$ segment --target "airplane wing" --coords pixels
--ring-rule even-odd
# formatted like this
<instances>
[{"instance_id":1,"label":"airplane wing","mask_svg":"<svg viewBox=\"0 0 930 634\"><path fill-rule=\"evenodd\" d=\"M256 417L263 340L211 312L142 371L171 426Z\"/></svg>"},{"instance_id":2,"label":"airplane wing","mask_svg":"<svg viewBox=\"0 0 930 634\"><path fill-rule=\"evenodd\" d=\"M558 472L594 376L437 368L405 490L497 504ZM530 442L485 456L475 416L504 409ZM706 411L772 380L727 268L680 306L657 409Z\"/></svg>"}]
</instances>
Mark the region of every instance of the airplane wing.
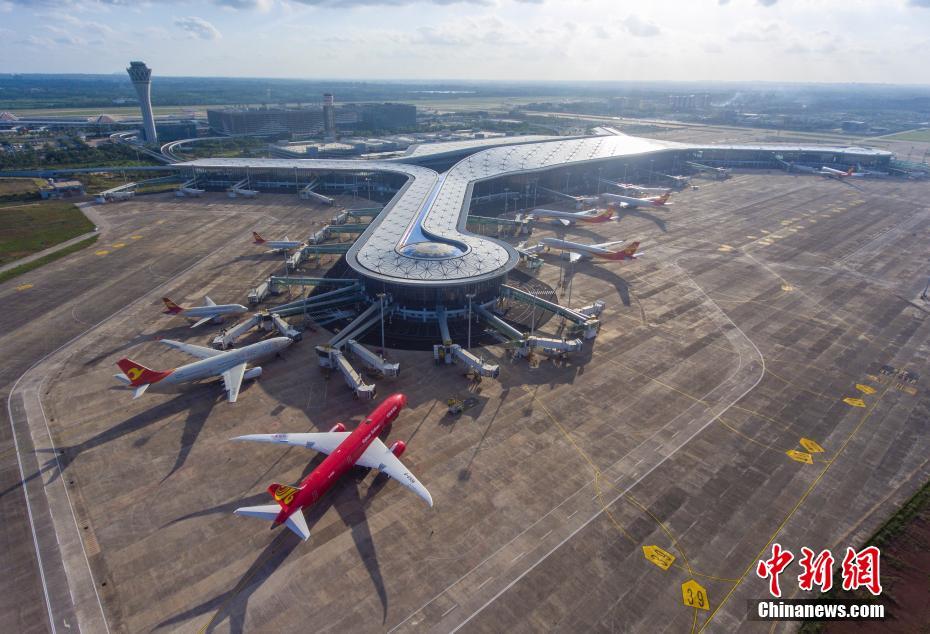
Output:
<instances>
[{"instance_id":1,"label":"airplane wing","mask_svg":"<svg viewBox=\"0 0 930 634\"><path fill-rule=\"evenodd\" d=\"M255 434L240 436L232 439L234 440L264 442L304 447L318 451L327 455L331 453L348 437L351 432L316 432L312 433L288 433L266 434Z\"/></svg>"},{"instance_id":2,"label":"airplane wing","mask_svg":"<svg viewBox=\"0 0 930 634\"><path fill-rule=\"evenodd\" d=\"M570 251L568 252L569 256L569 260L572 264L573 263L577 262L582 259L583 255L580 253L574 251Z\"/></svg>"},{"instance_id":3,"label":"airplane wing","mask_svg":"<svg viewBox=\"0 0 930 634\"><path fill-rule=\"evenodd\" d=\"M208 296L204 296L204 301L206 306L214 306L217 304Z\"/></svg>"},{"instance_id":4,"label":"airplane wing","mask_svg":"<svg viewBox=\"0 0 930 634\"><path fill-rule=\"evenodd\" d=\"M375 468L405 486L427 502L428 506L433 507L432 498L428 491L379 438L375 438L356 463L356 465L371 468Z\"/></svg>"},{"instance_id":5,"label":"airplane wing","mask_svg":"<svg viewBox=\"0 0 930 634\"><path fill-rule=\"evenodd\" d=\"M224 383L224 386L227 392L228 402L236 403L246 369L246 363L242 363L223 372L221 376Z\"/></svg>"},{"instance_id":6,"label":"airplane wing","mask_svg":"<svg viewBox=\"0 0 930 634\"><path fill-rule=\"evenodd\" d=\"M168 339L164 339L160 341L165 344L180 350L200 359L205 359L217 356L224 353L221 351L210 348Z\"/></svg>"},{"instance_id":7,"label":"airplane wing","mask_svg":"<svg viewBox=\"0 0 930 634\"><path fill-rule=\"evenodd\" d=\"M214 315L210 315L199 320L192 325L191 328L195 328L214 319Z\"/></svg>"},{"instance_id":8,"label":"airplane wing","mask_svg":"<svg viewBox=\"0 0 930 634\"><path fill-rule=\"evenodd\" d=\"M569 226L571 225L571 221L567 219L561 218L556 219L563 224L565 226Z\"/></svg>"}]
</instances>

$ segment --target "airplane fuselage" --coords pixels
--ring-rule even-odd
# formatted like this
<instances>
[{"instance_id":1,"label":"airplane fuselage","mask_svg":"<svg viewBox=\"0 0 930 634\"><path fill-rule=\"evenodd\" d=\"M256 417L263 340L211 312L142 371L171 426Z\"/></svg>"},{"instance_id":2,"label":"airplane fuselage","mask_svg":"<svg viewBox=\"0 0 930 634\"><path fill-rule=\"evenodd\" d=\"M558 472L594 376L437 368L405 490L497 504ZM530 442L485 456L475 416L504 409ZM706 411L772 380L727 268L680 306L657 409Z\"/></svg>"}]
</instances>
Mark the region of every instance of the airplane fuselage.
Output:
<instances>
[{"instance_id":1,"label":"airplane fuselage","mask_svg":"<svg viewBox=\"0 0 930 634\"><path fill-rule=\"evenodd\" d=\"M389 397L376 407L363 421L330 455L300 483L292 500L288 500L274 521L274 526L284 523L290 515L317 502L343 475L353 467L365 451L387 426L395 420L408 401L406 396L398 393Z\"/></svg>"},{"instance_id":2,"label":"airplane fuselage","mask_svg":"<svg viewBox=\"0 0 930 634\"><path fill-rule=\"evenodd\" d=\"M612 214L608 213L593 213L584 211L580 212L569 212L557 210L543 209L535 209L529 214L535 218L551 218L563 220L567 220L570 222L601 223L609 221Z\"/></svg>"},{"instance_id":3,"label":"airplane fuselage","mask_svg":"<svg viewBox=\"0 0 930 634\"><path fill-rule=\"evenodd\" d=\"M248 308L242 305L236 304L219 304L215 305L185 308L177 314L181 316L193 319L200 319L206 317L218 317L230 315L240 315L248 312Z\"/></svg>"},{"instance_id":4,"label":"airplane fuselage","mask_svg":"<svg viewBox=\"0 0 930 634\"><path fill-rule=\"evenodd\" d=\"M179 367L160 382L165 385L174 385L219 376L231 368L244 363L271 356L281 351L293 343L288 337L277 337L226 352Z\"/></svg>"},{"instance_id":5,"label":"airplane fuselage","mask_svg":"<svg viewBox=\"0 0 930 634\"><path fill-rule=\"evenodd\" d=\"M614 194L605 193L601 195L605 201L616 204L619 203L627 206L636 207L663 207L669 203L664 202L661 197L638 198Z\"/></svg>"},{"instance_id":6,"label":"airplane fuselage","mask_svg":"<svg viewBox=\"0 0 930 634\"><path fill-rule=\"evenodd\" d=\"M546 238L540 239L540 243L547 247L559 249L579 254L583 257L594 257L604 259L613 260L632 259L635 255L628 255L623 251L612 251L606 248L594 245L590 245L554 238Z\"/></svg>"}]
</instances>

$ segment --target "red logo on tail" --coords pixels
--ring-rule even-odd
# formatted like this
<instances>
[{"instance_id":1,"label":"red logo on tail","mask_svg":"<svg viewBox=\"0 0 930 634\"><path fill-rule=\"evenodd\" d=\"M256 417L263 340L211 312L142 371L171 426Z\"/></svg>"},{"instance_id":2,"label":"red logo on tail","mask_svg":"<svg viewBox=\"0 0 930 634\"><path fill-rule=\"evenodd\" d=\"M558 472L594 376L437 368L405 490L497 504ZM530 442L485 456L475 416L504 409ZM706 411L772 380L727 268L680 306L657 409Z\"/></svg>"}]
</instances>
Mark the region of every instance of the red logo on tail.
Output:
<instances>
[{"instance_id":1,"label":"red logo on tail","mask_svg":"<svg viewBox=\"0 0 930 634\"><path fill-rule=\"evenodd\" d=\"M175 303L169 298L163 297L162 299L166 307L165 314L177 314L183 311L184 308Z\"/></svg>"},{"instance_id":2,"label":"red logo on tail","mask_svg":"<svg viewBox=\"0 0 930 634\"><path fill-rule=\"evenodd\" d=\"M145 384L152 384L161 380L170 375L173 371L155 371L147 368L127 358L122 358L117 363L118 366L129 379L131 386L136 387Z\"/></svg>"},{"instance_id":3,"label":"red logo on tail","mask_svg":"<svg viewBox=\"0 0 930 634\"><path fill-rule=\"evenodd\" d=\"M258 233L253 231L252 234L254 242L254 244L263 244L267 241L265 239L261 237Z\"/></svg>"}]
</instances>

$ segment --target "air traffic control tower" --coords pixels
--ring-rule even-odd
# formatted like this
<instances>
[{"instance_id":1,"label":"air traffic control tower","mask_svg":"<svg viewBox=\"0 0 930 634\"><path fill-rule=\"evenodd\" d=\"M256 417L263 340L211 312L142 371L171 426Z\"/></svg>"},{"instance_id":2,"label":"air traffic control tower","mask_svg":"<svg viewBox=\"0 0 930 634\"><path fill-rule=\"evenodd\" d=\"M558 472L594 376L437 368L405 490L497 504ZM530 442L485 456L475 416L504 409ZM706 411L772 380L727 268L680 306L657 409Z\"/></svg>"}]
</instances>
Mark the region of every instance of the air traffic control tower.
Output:
<instances>
[{"instance_id":1,"label":"air traffic control tower","mask_svg":"<svg viewBox=\"0 0 930 634\"><path fill-rule=\"evenodd\" d=\"M145 63L140 61L131 61L127 71L136 90L140 104L143 122L145 142L152 145L157 144L157 136L151 102L151 69L147 67Z\"/></svg>"}]
</instances>

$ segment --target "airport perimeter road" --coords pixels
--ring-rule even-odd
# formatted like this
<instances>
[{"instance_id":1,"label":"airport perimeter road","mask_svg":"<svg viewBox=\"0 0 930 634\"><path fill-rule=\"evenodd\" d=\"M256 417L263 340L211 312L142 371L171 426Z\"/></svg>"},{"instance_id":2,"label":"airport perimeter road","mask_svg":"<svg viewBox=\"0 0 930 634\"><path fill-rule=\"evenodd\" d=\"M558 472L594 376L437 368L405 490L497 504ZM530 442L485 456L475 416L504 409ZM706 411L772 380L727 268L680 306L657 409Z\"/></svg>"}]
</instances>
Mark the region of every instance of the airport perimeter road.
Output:
<instances>
[{"instance_id":1,"label":"airport perimeter road","mask_svg":"<svg viewBox=\"0 0 930 634\"><path fill-rule=\"evenodd\" d=\"M0 395L4 400L0 430L0 566L0 632L36 632L49 630L51 617L58 632L73 629L76 623L70 596L95 596L94 587L69 592L69 579L62 564L58 545L80 548L80 539L66 541L55 533L43 482L50 482L60 497L67 483L50 470L35 478L36 468L51 457L34 455L28 428L18 424L15 444L8 413L21 420L42 415L37 393L44 383L58 378L33 371L16 386L20 394L7 401L14 384L36 363L141 297L156 315L162 303L154 290L170 286L170 281L208 256L219 254L216 264L220 268L228 258L223 257L222 246L233 242L247 245L251 228L299 234L309 205L298 206L290 196L275 205L272 216L263 201L230 201L216 194L192 203L161 194L95 208L104 220L100 240L90 248L0 285L0 347L5 361L0 368ZM255 278L275 266L256 249ZM195 289L180 289L178 300L199 301ZM242 280L240 296L219 299L242 301L250 280ZM75 522L62 506L54 520ZM112 348L131 347L132 342L111 341ZM28 481L21 487L21 467ZM37 545L42 556L41 568L36 553Z\"/></svg>"}]
</instances>

